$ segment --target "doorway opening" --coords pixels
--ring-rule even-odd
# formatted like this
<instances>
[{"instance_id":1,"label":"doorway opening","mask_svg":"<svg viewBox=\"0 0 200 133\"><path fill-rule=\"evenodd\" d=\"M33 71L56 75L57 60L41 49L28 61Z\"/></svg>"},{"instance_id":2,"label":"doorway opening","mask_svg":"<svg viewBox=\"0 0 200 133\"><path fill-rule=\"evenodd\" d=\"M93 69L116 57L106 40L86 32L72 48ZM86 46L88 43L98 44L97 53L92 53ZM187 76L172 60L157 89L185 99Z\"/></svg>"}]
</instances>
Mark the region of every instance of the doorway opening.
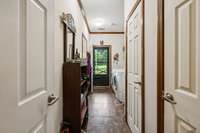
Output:
<instances>
[{"instance_id":1,"label":"doorway opening","mask_svg":"<svg viewBox=\"0 0 200 133\"><path fill-rule=\"evenodd\" d=\"M89 96L89 118L87 131L90 132L102 132L106 133L111 132L113 133L118 132L122 132L131 133L131 132L124 118L125 117L124 113L125 112L124 105L124 104L120 102L121 101L117 99L112 87L111 86L111 73L112 71L111 66L112 68L111 61L111 53L112 49L111 45L97 45L93 46L93 83L94 89L93 93Z\"/></svg>"},{"instance_id":2,"label":"doorway opening","mask_svg":"<svg viewBox=\"0 0 200 133\"><path fill-rule=\"evenodd\" d=\"M101 87L103 86L110 87L110 75L111 69L110 71L111 65L110 60L111 46L107 45L109 46L94 46L93 49L93 85L96 87Z\"/></svg>"}]
</instances>

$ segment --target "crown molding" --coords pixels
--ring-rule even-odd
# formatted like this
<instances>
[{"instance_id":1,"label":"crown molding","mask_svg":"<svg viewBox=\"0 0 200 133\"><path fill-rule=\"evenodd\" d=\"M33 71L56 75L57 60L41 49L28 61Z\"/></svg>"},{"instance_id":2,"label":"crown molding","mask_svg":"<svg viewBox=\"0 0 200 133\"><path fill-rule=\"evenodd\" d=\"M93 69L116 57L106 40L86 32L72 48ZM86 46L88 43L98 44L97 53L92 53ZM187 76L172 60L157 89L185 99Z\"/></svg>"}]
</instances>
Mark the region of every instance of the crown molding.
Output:
<instances>
[{"instance_id":1,"label":"crown molding","mask_svg":"<svg viewBox=\"0 0 200 133\"><path fill-rule=\"evenodd\" d=\"M91 33L91 32L87 18L85 14L84 15L85 11L85 10L81 1L82 0L77 0L80 10L85 22L89 33Z\"/></svg>"}]
</instances>

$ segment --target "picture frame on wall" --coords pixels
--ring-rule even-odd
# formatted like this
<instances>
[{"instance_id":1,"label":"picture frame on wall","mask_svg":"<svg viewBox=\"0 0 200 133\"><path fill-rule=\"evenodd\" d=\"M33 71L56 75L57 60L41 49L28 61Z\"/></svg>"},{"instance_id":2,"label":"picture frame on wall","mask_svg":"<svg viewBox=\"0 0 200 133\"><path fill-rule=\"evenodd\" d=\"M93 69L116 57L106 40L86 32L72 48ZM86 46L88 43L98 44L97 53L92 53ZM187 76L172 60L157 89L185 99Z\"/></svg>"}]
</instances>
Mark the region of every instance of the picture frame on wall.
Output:
<instances>
[{"instance_id":1,"label":"picture frame on wall","mask_svg":"<svg viewBox=\"0 0 200 133\"><path fill-rule=\"evenodd\" d=\"M82 33L82 58L87 58L88 42L88 41L85 35Z\"/></svg>"}]
</instances>

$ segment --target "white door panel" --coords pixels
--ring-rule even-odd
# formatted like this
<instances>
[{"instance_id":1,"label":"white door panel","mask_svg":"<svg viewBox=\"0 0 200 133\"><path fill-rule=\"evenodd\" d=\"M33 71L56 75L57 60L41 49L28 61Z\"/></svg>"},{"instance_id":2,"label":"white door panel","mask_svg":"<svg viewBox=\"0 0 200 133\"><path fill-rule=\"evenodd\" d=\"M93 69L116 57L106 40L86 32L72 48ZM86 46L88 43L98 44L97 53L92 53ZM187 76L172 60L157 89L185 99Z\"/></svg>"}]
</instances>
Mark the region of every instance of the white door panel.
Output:
<instances>
[{"instance_id":1,"label":"white door panel","mask_svg":"<svg viewBox=\"0 0 200 133\"><path fill-rule=\"evenodd\" d=\"M200 97L199 99L200 93L199 88L200 78L200 74L199 70L200 66L200 53L199 55L200 48L199 44L200 26L200 2L197 0L166 0L164 4L165 4L165 93L170 93L174 97L174 101L178 104L176 104L165 102L165 133L200 133Z\"/></svg>"},{"instance_id":2,"label":"white door panel","mask_svg":"<svg viewBox=\"0 0 200 133\"><path fill-rule=\"evenodd\" d=\"M141 116L142 108L141 104L142 106L141 98L142 100L141 95L142 97L141 90L141 86L137 84L135 84L134 89L134 102L133 100L134 104L134 129L135 133L141 133L141 118L142 118Z\"/></svg>"},{"instance_id":3,"label":"white door panel","mask_svg":"<svg viewBox=\"0 0 200 133\"><path fill-rule=\"evenodd\" d=\"M128 24L128 123L133 133L141 133L141 125L142 121L141 117L142 111L142 101L141 103L142 96L141 92L142 72L142 3L140 3L136 9L133 14L130 18Z\"/></svg>"},{"instance_id":4,"label":"white door panel","mask_svg":"<svg viewBox=\"0 0 200 133\"><path fill-rule=\"evenodd\" d=\"M3 19L1 20L0 27L1 28L0 35L2 37L0 40L0 60L1 58L0 67L0 103L1 107L0 114L0 129L2 133L46 133L47 125L47 120L48 105L47 100L49 95L49 91L53 88L53 65L54 56L52 52L53 50L53 43L48 41L54 36L48 31L52 31L54 25L49 23L50 17L54 15L48 12L54 9L49 8L50 2L49 0L2 0L0 7L0 15Z\"/></svg>"},{"instance_id":5,"label":"white door panel","mask_svg":"<svg viewBox=\"0 0 200 133\"><path fill-rule=\"evenodd\" d=\"M134 125L133 127L134 123L134 105L133 107L134 100L134 96L133 98L134 94L134 88L132 84L129 84L128 87L128 123L132 131L134 130Z\"/></svg>"},{"instance_id":6,"label":"white door panel","mask_svg":"<svg viewBox=\"0 0 200 133\"><path fill-rule=\"evenodd\" d=\"M25 52L26 61L25 63L26 67L27 93L32 93L30 92L35 91L38 89L43 89L47 87L45 87L46 73L46 46L46 31L47 21L46 10L41 3L38 2L33 0L27 0L25 5L26 14L24 17L26 25L22 25L25 30L26 28L26 33L24 39L25 37L26 41L24 45L26 48L26 50L20 52Z\"/></svg>"}]
</instances>

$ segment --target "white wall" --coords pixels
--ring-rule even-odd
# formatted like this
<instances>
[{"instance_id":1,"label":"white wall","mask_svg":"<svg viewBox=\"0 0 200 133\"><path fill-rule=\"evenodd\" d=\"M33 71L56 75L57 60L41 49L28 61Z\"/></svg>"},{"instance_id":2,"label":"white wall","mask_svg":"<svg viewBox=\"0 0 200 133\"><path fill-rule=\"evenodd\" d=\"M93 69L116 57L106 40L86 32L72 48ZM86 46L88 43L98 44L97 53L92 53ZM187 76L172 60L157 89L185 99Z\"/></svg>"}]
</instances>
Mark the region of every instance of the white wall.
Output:
<instances>
[{"instance_id":1,"label":"white wall","mask_svg":"<svg viewBox=\"0 0 200 133\"><path fill-rule=\"evenodd\" d=\"M112 69L115 68L119 68L123 69L124 68L125 56L125 52L123 52L124 40L124 34L91 34L90 36L90 40L91 50L93 45L100 45L100 41L103 40L105 45L111 45L112 47ZM113 65L113 56L117 53L119 53L119 65Z\"/></svg>"},{"instance_id":2,"label":"white wall","mask_svg":"<svg viewBox=\"0 0 200 133\"><path fill-rule=\"evenodd\" d=\"M51 109L51 113L53 114L52 122L52 126L53 126L50 133L59 133L60 125L60 124L62 120L62 74L63 54L63 25L61 21L60 20L60 14L61 16L63 12L67 13L71 13L74 18L77 31L76 36L76 42L75 47L78 48L80 53L82 53L82 34L83 32L88 40L88 33L87 28L82 15L80 9L78 5L77 0L55 0L55 45L55 52L54 50L55 56L55 82L54 93L60 97L60 102L57 104Z\"/></svg>"},{"instance_id":3,"label":"white wall","mask_svg":"<svg viewBox=\"0 0 200 133\"><path fill-rule=\"evenodd\" d=\"M159 0L145 0L145 109L146 107L145 114L146 119L145 124L145 129L146 133L157 133L157 1Z\"/></svg>"}]
</instances>

